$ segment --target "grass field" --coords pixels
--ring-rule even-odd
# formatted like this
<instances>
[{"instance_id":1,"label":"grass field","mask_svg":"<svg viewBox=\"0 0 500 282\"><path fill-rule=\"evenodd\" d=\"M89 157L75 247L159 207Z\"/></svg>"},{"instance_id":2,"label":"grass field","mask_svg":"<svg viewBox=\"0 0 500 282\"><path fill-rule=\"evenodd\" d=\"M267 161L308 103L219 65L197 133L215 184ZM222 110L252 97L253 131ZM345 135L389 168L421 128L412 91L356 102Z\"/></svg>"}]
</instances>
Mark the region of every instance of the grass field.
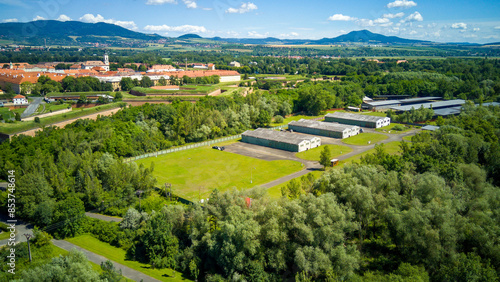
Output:
<instances>
[{"instance_id":1,"label":"grass field","mask_svg":"<svg viewBox=\"0 0 500 282\"><path fill-rule=\"evenodd\" d=\"M375 153L376 151L375 149L371 149L365 152L354 156L342 161L339 163L339 167L359 161L361 157L366 155ZM398 154L400 153L400 149L399 144L400 146L400 141L395 141L393 142L385 143L384 146L384 150L389 154Z\"/></svg>"},{"instance_id":2,"label":"grass field","mask_svg":"<svg viewBox=\"0 0 500 282\"><path fill-rule=\"evenodd\" d=\"M245 189L264 184L279 178L301 170L302 167L300 162L286 160L270 161L266 161L227 152L215 150L208 146L168 154L146 159L135 161L139 164L143 164L149 167L153 161L155 165L154 175L160 184L167 183L172 183L172 188L174 193L179 196L193 201L197 201L201 198L207 198L210 194L212 190L216 188L220 191L226 191L233 188L241 189ZM238 141L231 141L219 144L220 147Z\"/></svg>"},{"instance_id":3,"label":"grass field","mask_svg":"<svg viewBox=\"0 0 500 282\"><path fill-rule=\"evenodd\" d=\"M365 146L379 142L388 138L386 135L379 134L373 133L362 133L355 136L347 138L342 140L343 143L351 145L358 145Z\"/></svg>"},{"instance_id":4,"label":"grass field","mask_svg":"<svg viewBox=\"0 0 500 282\"><path fill-rule=\"evenodd\" d=\"M282 125L287 124L292 121L297 121L301 119L311 119L320 118L324 118L325 115L329 113L336 112L334 111L326 111L326 112L317 116L299 115L293 115L288 117L284 119L283 123L271 123L270 126L278 126Z\"/></svg>"},{"instance_id":5,"label":"grass field","mask_svg":"<svg viewBox=\"0 0 500 282\"><path fill-rule=\"evenodd\" d=\"M81 109L73 109L73 111L64 114L47 117L40 119L40 123L36 123L33 121L24 122L6 123L0 125L0 132L7 134L12 134L32 129L38 128L59 122L88 115L97 113L103 111L108 110L119 107L123 103L112 103L91 108Z\"/></svg>"},{"instance_id":6,"label":"grass field","mask_svg":"<svg viewBox=\"0 0 500 282\"><path fill-rule=\"evenodd\" d=\"M412 129L412 126L407 126L403 125L406 129L402 131L393 130L393 127L400 124L395 123L391 123L390 125L384 127L378 128L377 127L376 131L381 132L393 134L399 134L407 132Z\"/></svg>"},{"instance_id":7,"label":"grass field","mask_svg":"<svg viewBox=\"0 0 500 282\"><path fill-rule=\"evenodd\" d=\"M14 113L9 110L9 108L1 107L0 110L0 115L2 115L3 120L7 120L13 118L14 118Z\"/></svg>"},{"instance_id":8,"label":"grass field","mask_svg":"<svg viewBox=\"0 0 500 282\"><path fill-rule=\"evenodd\" d=\"M365 115L376 116L381 117L387 117L387 114L383 112L364 112L360 114Z\"/></svg>"},{"instance_id":9,"label":"grass field","mask_svg":"<svg viewBox=\"0 0 500 282\"><path fill-rule=\"evenodd\" d=\"M0 234L0 240L8 239L10 236L11 232L5 231L1 233Z\"/></svg>"},{"instance_id":10,"label":"grass field","mask_svg":"<svg viewBox=\"0 0 500 282\"><path fill-rule=\"evenodd\" d=\"M168 94L172 95L191 94L207 94L216 90L220 88L218 85L185 85L180 87L180 90L176 91L160 90L155 89L138 87L134 87L132 90L147 94Z\"/></svg>"},{"instance_id":11,"label":"grass field","mask_svg":"<svg viewBox=\"0 0 500 282\"><path fill-rule=\"evenodd\" d=\"M126 251L120 248L115 247L103 242L102 242L90 235L87 234L65 240L87 250L102 256L108 259L124 265L152 277L162 281L192 281L186 278L183 278L181 273L177 272L175 279L173 276L173 271L170 269L151 269L150 265L142 263L136 261L126 260Z\"/></svg>"},{"instance_id":12,"label":"grass field","mask_svg":"<svg viewBox=\"0 0 500 282\"><path fill-rule=\"evenodd\" d=\"M329 145L323 145L319 147L306 151L295 154L298 157L302 159L314 161L319 161L321 152L325 146L327 146L330 150L331 157L334 158L351 152L352 150L351 148L346 146L340 145L333 145L329 144Z\"/></svg>"}]
</instances>

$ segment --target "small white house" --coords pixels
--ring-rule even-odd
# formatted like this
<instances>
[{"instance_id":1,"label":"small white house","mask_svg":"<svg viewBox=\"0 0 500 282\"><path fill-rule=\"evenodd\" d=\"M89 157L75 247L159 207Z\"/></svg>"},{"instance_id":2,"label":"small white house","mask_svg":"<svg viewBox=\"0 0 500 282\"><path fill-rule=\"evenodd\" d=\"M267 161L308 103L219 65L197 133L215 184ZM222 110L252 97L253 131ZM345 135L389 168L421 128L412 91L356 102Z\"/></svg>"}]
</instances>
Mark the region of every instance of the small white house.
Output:
<instances>
[{"instance_id":1,"label":"small white house","mask_svg":"<svg viewBox=\"0 0 500 282\"><path fill-rule=\"evenodd\" d=\"M16 95L13 99L13 104L16 105L23 105L28 104L28 101L25 96L21 95Z\"/></svg>"}]
</instances>

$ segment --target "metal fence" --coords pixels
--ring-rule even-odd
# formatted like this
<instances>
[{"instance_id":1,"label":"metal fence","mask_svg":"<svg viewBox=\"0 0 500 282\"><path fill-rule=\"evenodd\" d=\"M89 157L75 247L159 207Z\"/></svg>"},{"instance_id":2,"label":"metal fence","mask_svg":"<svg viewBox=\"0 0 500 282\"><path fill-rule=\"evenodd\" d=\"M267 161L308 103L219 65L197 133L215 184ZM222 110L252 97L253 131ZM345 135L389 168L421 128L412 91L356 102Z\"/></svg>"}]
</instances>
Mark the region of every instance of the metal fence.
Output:
<instances>
[{"instance_id":1,"label":"metal fence","mask_svg":"<svg viewBox=\"0 0 500 282\"><path fill-rule=\"evenodd\" d=\"M138 156L125 159L124 160L125 163L151 157L158 157L158 156L175 152L182 151L186 150L200 147L207 146L218 143L232 140L236 139L241 138L241 134L237 134L239 135L230 136L222 138L196 143L183 146L169 149L145 154ZM283 125L271 128L272 129L282 129L288 127L288 124Z\"/></svg>"}]
</instances>

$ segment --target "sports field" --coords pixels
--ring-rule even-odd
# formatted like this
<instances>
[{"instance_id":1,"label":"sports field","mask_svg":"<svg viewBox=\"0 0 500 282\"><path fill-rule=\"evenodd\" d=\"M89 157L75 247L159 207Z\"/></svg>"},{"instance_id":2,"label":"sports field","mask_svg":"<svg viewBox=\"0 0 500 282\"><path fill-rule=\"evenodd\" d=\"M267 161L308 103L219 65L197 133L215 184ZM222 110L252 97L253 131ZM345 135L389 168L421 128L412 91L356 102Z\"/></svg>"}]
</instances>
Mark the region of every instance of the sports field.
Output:
<instances>
[{"instance_id":1,"label":"sports field","mask_svg":"<svg viewBox=\"0 0 500 282\"><path fill-rule=\"evenodd\" d=\"M143 164L149 167L154 161L154 175L158 181L158 185L163 185L163 183L171 183L174 194L192 201L198 201L199 199L208 198L212 190L226 191L235 188L239 190L251 188L255 186L264 184L274 180L301 170L302 167L300 162L287 160L269 161L262 160L228 152L216 150L207 146L135 161L139 164Z\"/></svg>"}]
</instances>

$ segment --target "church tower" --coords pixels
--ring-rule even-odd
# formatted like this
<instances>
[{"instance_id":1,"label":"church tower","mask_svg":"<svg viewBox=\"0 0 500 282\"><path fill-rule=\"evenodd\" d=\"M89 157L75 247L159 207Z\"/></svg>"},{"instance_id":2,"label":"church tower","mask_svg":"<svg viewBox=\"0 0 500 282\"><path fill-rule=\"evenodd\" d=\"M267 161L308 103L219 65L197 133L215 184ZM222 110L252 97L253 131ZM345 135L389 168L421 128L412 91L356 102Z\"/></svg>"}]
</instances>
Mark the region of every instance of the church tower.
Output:
<instances>
[{"instance_id":1,"label":"church tower","mask_svg":"<svg viewBox=\"0 0 500 282\"><path fill-rule=\"evenodd\" d=\"M109 57L107 53L105 53L104 56L104 66L105 64L104 69L107 71L109 71Z\"/></svg>"}]
</instances>

